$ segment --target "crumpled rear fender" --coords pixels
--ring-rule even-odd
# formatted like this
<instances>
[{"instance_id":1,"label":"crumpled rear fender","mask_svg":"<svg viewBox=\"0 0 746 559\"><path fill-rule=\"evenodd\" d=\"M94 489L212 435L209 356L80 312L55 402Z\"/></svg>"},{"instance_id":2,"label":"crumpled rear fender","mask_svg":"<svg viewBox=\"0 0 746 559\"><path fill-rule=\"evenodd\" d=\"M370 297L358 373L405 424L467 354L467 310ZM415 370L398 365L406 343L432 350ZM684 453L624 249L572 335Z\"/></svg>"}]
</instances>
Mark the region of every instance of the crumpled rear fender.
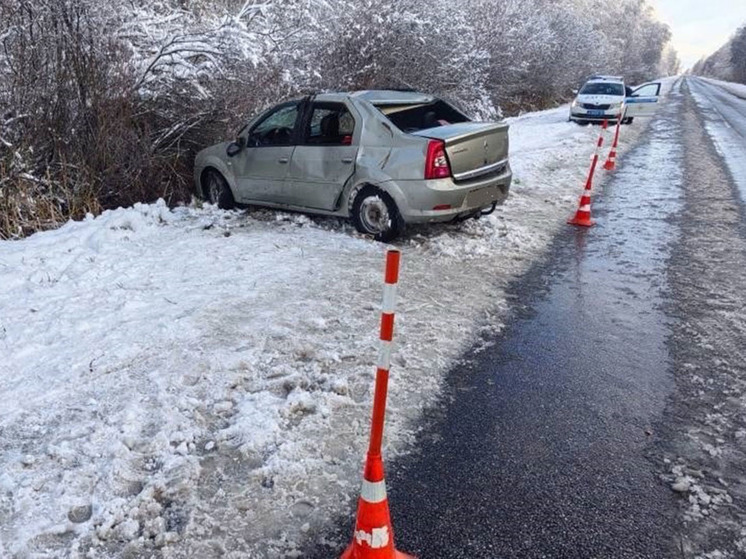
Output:
<instances>
[{"instance_id":1,"label":"crumpled rear fender","mask_svg":"<svg viewBox=\"0 0 746 559\"><path fill-rule=\"evenodd\" d=\"M406 199L396 180L406 178L421 178L424 171L423 141L413 140L410 145L399 147L393 147L362 146L356 161L356 170L343 191L338 208L345 209L349 216L355 197L360 189L367 185L372 185L390 194L399 207L406 204Z\"/></svg>"},{"instance_id":2,"label":"crumpled rear fender","mask_svg":"<svg viewBox=\"0 0 746 559\"><path fill-rule=\"evenodd\" d=\"M388 194L392 197L398 208L402 208L407 206L406 197L398 184L390 178L385 179L380 175L377 180L359 180L350 186L345 195L341 209L343 208L347 217L351 216L353 203L358 192L363 188L367 186L373 186Z\"/></svg>"}]
</instances>

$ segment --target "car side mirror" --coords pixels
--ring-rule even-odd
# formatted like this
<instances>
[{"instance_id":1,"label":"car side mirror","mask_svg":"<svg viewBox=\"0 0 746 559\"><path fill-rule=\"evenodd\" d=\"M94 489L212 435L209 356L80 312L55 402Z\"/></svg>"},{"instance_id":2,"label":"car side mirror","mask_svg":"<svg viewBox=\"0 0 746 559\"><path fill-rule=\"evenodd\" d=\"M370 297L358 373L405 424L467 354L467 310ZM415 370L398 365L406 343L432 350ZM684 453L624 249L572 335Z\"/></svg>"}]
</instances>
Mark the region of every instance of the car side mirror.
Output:
<instances>
[{"instance_id":1,"label":"car side mirror","mask_svg":"<svg viewBox=\"0 0 746 559\"><path fill-rule=\"evenodd\" d=\"M245 140L242 136L236 141L231 143L227 146L226 151L227 156L232 157L236 155L242 151L245 145Z\"/></svg>"}]
</instances>

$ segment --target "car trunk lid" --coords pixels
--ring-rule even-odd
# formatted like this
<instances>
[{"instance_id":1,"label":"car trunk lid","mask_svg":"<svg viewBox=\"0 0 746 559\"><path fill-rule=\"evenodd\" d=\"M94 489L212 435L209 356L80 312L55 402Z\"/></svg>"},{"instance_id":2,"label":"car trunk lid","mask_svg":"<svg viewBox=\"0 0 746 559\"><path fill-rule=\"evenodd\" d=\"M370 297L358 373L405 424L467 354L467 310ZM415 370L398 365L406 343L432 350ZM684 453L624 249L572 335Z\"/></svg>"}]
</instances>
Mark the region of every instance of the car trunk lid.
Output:
<instances>
[{"instance_id":1,"label":"car trunk lid","mask_svg":"<svg viewBox=\"0 0 746 559\"><path fill-rule=\"evenodd\" d=\"M493 123L465 122L416 131L413 135L443 141L451 168L455 180L466 180L498 171L505 164L508 157L509 142L508 134L509 125L503 122Z\"/></svg>"}]
</instances>

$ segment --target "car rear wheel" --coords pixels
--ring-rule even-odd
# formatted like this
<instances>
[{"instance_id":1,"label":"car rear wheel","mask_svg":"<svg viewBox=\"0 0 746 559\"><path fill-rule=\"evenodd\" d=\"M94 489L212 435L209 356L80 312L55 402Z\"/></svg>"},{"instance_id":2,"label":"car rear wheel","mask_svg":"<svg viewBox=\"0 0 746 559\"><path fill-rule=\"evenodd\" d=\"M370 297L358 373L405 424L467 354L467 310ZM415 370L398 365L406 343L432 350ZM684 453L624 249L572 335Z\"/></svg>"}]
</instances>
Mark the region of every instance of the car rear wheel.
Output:
<instances>
[{"instance_id":1,"label":"car rear wheel","mask_svg":"<svg viewBox=\"0 0 746 559\"><path fill-rule=\"evenodd\" d=\"M216 204L220 209L231 209L235 207L235 200L229 186L223 176L215 171L208 171L205 182L204 191L206 200L212 204Z\"/></svg>"},{"instance_id":2,"label":"car rear wheel","mask_svg":"<svg viewBox=\"0 0 746 559\"><path fill-rule=\"evenodd\" d=\"M386 192L371 186L366 186L358 193L353 202L351 217L354 225L359 232L373 236L375 240L382 242L389 242L394 239L403 231L404 223L393 199Z\"/></svg>"}]
</instances>

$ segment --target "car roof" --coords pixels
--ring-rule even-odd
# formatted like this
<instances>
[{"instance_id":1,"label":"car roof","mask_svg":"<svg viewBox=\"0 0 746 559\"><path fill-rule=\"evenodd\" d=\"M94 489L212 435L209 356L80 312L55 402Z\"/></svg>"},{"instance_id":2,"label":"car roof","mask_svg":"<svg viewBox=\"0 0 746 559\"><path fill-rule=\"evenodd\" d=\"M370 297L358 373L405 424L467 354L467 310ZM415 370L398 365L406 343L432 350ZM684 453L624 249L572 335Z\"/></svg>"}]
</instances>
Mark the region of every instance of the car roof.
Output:
<instances>
[{"instance_id":1,"label":"car roof","mask_svg":"<svg viewBox=\"0 0 746 559\"><path fill-rule=\"evenodd\" d=\"M366 100L374 105L402 105L430 103L436 100L434 96L410 90L361 90L363 91L341 92L326 92L313 94L312 96L315 101L326 102L340 102L348 98L354 98Z\"/></svg>"},{"instance_id":2,"label":"car roof","mask_svg":"<svg viewBox=\"0 0 746 559\"><path fill-rule=\"evenodd\" d=\"M435 100L434 96L411 90L366 90L362 91L350 92L350 96L366 100L374 105L410 104L429 103Z\"/></svg>"},{"instance_id":3,"label":"car roof","mask_svg":"<svg viewBox=\"0 0 746 559\"><path fill-rule=\"evenodd\" d=\"M321 93L316 93L309 95L315 101L331 103L339 103L351 97L358 99L363 99L376 106L385 105L416 105L424 103L431 103L437 99L434 95L430 95L416 91L391 89L367 89L363 91L329 91ZM303 101L301 99L290 99L286 103Z\"/></svg>"},{"instance_id":4,"label":"car roof","mask_svg":"<svg viewBox=\"0 0 746 559\"><path fill-rule=\"evenodd\" d=\"M596 75L588 78L587 83L609 82L613 82L624 83L623 77L619 76L608 76Z\"/></svg>"}]
</instances>

